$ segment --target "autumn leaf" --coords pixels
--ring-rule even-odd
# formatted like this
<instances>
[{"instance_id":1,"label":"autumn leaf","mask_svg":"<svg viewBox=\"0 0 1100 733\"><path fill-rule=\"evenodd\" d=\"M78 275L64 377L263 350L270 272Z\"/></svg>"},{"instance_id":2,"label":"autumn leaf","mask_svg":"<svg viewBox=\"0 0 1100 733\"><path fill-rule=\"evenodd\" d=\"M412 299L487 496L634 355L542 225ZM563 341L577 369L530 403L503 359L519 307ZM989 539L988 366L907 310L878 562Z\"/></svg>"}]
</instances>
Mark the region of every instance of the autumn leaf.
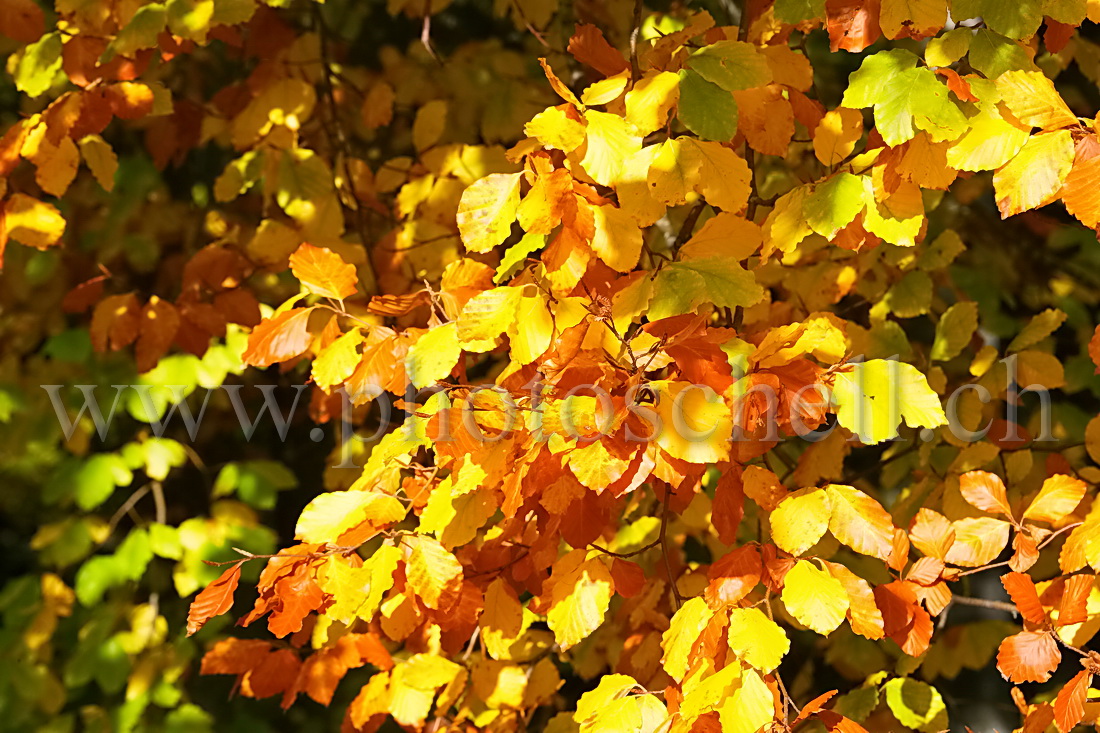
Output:
<instances>
[{"instance_id":1,"label":"autumn leaf","mask_svg":"<svg viewBox=\"0 0 1100 733\"><path fill-rule=\"evenodd\" d=\"M233 606L233 596L238 584L240 577L241 568L246 560L241 560L234 564L196 596L190 607L187 620L187 635L191 636L202 628L209 619L227 612Z\"/></svg>"},{"instance_id":2,"label":"autumn leaf","mask_svg":"<svg viewBox=\"0 0 1100 733\"><path fill-rule=\"evenodd\" d=\"M1079 479L1063 474L1059 474L1050 477L1045 480L1038 494L1025 511L1022 519L1045 522L1052 524L1060 522L1073 512L1086 494L1086 484Z\"/></svg>"},{"instance_id":3,"label":"autumn leaf","mask_svg":"<svg viewBox=\"0 0 1100 733\"><path fill-rule=\"evenodd\" d=\"M308 348L311 338L308 328L309 317L315 308L291 308L261 322L250 334L247 347L241 358L248 364L259 367L265 367L294 358L299 355Z\"/></svg>"},{"instance_id":4,"label":"autumn leaf","mask_svg":"<svg viewBox=\"0 0 1100 733\"><path fill-rule=\"evenodd\" d=\"M1005 678L1015 683L1028 682L1044 682L1049 679L1061 658L1057 645L1049 633L1044 631L1024 631L1006 638L1000 645L997 657L997 667Z\"/></svg>"},{"instance_id":5,"label":"autumn leaf","mask_svg":"<svg viewBox=\"0 0 1100 733\"><path fill-rule=\"evenodd\" d=\"M844 619L850 604L847 593L843 585L826 571L819 568L812 562L807 560L799 560L785 577L781 600L793 617L819 634L828 635L837 628Z\"/></svg>"},{"instance_id":6,"label":"autumn leaf","mask_svg":"<svg viewBox=\"0 0 1100 733\"><path fill-rule=\"evenodd\" d=\"M971 471L959 476L959 487L964 499L973 506L983 511L1011 517L1012 513L1008 500L1005 487L1001 479L997 475L982 471Z\"/></svg>"},{"instance_id":7,"label":"autumn leaf","mask_svg":"<svg viewBox=\"0 0 1100 733\"><path fill-rule=\"evenodd\" d=\"M299 279L308 291L315 295L342 300L356 292L357 275L354 266L347 263L337 254L328 248L316 247L308 243L304 243L290 256L289 263L294 276Z\"/></svg>"},{"instance_id":8,"label":"autumn leaf","mask_svg":"<svg viewBox=\"0 0 1100 733\"><path fill-rule=\"evenodd\" d=\"M585 559L584 550L575 550L555 562L550 579L550 607L547 613L547 622L559 645L564 649L571 648L587 637L601 625L609 605L613 580L609 571L598 558Z\"/></svg>"},{"instance_id":9,"label":"autumn leaf","mask_svg":"<svg viewBox=\"0 0 1100 733\"><path fill-rule=\"evenodd\" d=\"M1034 584L1030 577L1022 573L1014 572L1001 576L1001 581L1024 619L1034 624L1044 624L1046 620L1046 614L1043 608Z\"/></svg>"}]
</instances>

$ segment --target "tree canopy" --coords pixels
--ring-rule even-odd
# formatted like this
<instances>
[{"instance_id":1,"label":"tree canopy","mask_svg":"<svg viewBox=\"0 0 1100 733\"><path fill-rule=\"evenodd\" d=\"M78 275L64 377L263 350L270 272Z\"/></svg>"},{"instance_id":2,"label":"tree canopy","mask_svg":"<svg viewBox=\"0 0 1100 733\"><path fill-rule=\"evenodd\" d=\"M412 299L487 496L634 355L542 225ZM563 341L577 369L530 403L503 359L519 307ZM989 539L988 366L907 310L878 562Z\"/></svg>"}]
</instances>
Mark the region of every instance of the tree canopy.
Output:
<instances>
[{"instance_id":1,"label":"tree canopy","mask_svg":"<svg viewBox=\"0 0 1100 733\"><path fill-rule=\"evenodd\" d=\"M658 732L1060 730L1097 725L1100 615L1100 241L1100 4L1091 0L779 0L567 3L554 0L165 0L0 0L0 330L0 559L0 714L13 731L337 730Z\"/></svg>"}]
</instances>

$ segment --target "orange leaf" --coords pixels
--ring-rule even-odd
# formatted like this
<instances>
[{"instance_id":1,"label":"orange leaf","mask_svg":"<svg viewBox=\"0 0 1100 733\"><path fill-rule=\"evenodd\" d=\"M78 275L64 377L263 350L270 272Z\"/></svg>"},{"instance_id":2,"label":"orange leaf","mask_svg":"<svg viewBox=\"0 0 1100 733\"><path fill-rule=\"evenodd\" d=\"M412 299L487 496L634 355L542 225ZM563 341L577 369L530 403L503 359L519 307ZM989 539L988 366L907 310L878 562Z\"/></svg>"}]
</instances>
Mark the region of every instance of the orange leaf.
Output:
<instances>
[{"instance_id":1,"label":"orange leaf","mask_svg":"<svg viewBox=\"0 0 1100 733\"><path fill-rule=\"evenodd\" d=\"M792 729L800 722L825 709L825 704L838 693L838 690L831 690L820 695L804 705L798 715L790 725Z\"/></svg>"},{"instance_id":2,"label":"orange leaf","mask_svg":"<svg viewBox=\"0 0 1100 733\"><path fill-rule=\"evenodd\" d=\"M309 346L311 335L307 328L309 317L314 307L289 309L261 322L250 334L242 359L247 364L259 367L266 367L278 362L286 361L300 355Z\"/></svg>"},{"instance_id":3,"label":"orange leaf","mask_svg":"<svg viewBox=\"0 0 1100 733\"><path fill-rule=\"evenodd\" d=\"M852 52L860 52L875 42L881 36L880 23L880 0L829 0L826 4L826 23L830 39L830 48L833 53L841 49Z\"/></svg>"},{"instance_id":4,"label":"orange leaf","mask_svg":"<svg viewBox=\"0 0 1100 733\"><path fill-rule=\"evenodd\" d=\"M960 476L960 490L965 500L973 506L983 511L1011 516L1011 508L1008 501L1005 485L999 476L985 471L970 471Z\"/></svg>"},{"instance_id":5,"label":"orange leaf","mask_svg":"<svg viewBox=\"0 0 1100 733\"><path fill-rule=\"evenodd\" d=\"M316 295L341 300L355 293L358 279L354 266L345 262L339 255L327 248L317 247L304 242L289 258L290 267L295 277L300 280L307 290Z\"/></svg>"},{"instance_id":6,"label":"orange leaf","mask_svg":"<svg viewBox=\"0 0 1100 733\"><path fill-rule=\"evenodd\" d=\"M1059 608L1057 626L1063 626L1085 622L1088 618L1087 601L1094 584L1095 576L1088 574L1076 574L1066 579Z\"/></svg>"},{"instance_id":7,"label":"orange leaf","mask_svg":"<svg viewBox=\"0 0 1100 733\"><path fill-rule=\"evenodd\" d=\"M905 653L911 656L919 656L927 650L933 629L930 615L920 605L914 589L914 585L906 581L896 581L874 588L874 596L876 603L882 614L885 635L895 641Z\"/></svg>"},{"instance_id":8,"label":"orange leaf","mask_svg":"<svg viewBox=\"0 0 1100 733\"><path fill-rule=\"evenodd\" d=\"M934 557L941 559L945 558L953 543L955 538L954 530L949 520L941 514L931 509L921 508L910 525L909 537L912 545L925 554Z\"/></svg>"},{"instance_id":9,"label":"orange leaf","mask_svg":"<svg viewBox=\"0 0 1100 733\"><path fill-rule=\"evenodd\" d=\"M1054 704L1055 723L1060 731L1067 733L1079 723L1084 716L1084 705L1092 679L1092 674L1085 669L1076 675L1059 691Z\"/></svg>"},{"instance_id":10,"label":"orange leaf","mask_svg":"<svg viewBox=\"0 0 1100 733\"><path fill-rule=\"evenodd\" d=\"M187 621L187 635L190 636L199 631L209 619L227 612L233 606L233 595L239 582L241 567L245 561L241 560L222 573L218 578L198 594L190 606Z\"/></svg>"},{"instance_id":11,"label":"orange leaf","mask_svg":"<svg viewBox=\"0 0 1100 733\"><path fill-rule=\"evenodd\" d=\"M1073 167L1067 177L1060 195L1068 211L1077 218L1086 226L1094 229L1100 222L1100 141L1094 133L1084 137L1076 143Z\"/></svg>"},{"instance_id":12,"label":"orange leaf","mask_svg":"<svg viewBox=\"0 0 1100 733\"><path fill-rule=\"evenodd\" d=\"M569 41L567 50L579 62L589 66L606 76L612 76L629 68L621 52L612 47L598 27L590 24L578 24L574 34Z\"/></svg>"},{"instance_id":13,"label":"orange leaf","mask_svg":"<svg viewBox=\"0 0 1100 733\"><path fill-rule=\"evenodd\" d=\"M849 599L849 605L847 616L852 629L855 633L875 641L884 637L884 623L883 616L876 602L876 598L870 584L843 565L825 561L826 568L844 587Z\"/></svg>"},{"instance_id":14,"label":"orange leaf","mask_svg":"<svg viewBox=\"0 0 1100 733\"><path fill-rule=\"evenodd\" d=\"M970 102L978 102L978 97L972 93L969 82L961 77L955 70L946 67L936 68L936 73L944 77L948 87L960 100Z\"/></svg>"},{"instance_id":15,"label":"orange leaf","mask_svg":"<svg viewBox=\"0 0 1100 733\"><path fill-rule=\"evenodd\" d=\"M0 35L8 37L21 43L32 43L38 40L44 31L44 17L43 12L33 0L5 0L3 10L0 14Z\"/></svg>"},{"instance_id":16,"label":"orange leaf","mask_svg":"<svg viewBox=\"0 0 1100 733\"><path fill-rule=\"evenodd\" d=\"M1016 683L1025 682L1044 682L1049 679L1061 658L1056 642L1048 632L1024 631L1006 638L1000 645L997 658L997 667L1004 677Z\"/></svg>"},{"instance_id":17,"label":"orange leaf","mask_svg":"<svg viewBox=\"0 0 1100 733\"><path fill-rule=\"evenodd\" d=\"M93 347L99 352L124 348L138 337L141 323L139 314L141 309L136 296L132 293L107 297L99 303L93 313L90 334Z\"/></svg>"},{"instance_id":18,"label":"orange leaf","mask_svg":"<svg viewBox=\"0 0 1100 733\"><path fill-rule=\"evenodd\" d=\"M1001 577L1001 582L1015 604L1023 618L1032 623L1042 625L1046 620L1046 615L1034 584L1028 575L1017 572L1011 572Z\"/></svg>"},{"instance_id":19,"label":"orange leaf","mask_svg":"<svg viewBox=\"0 0 1100 733\"><path fill-rule=\"evenodd\" d=\"M1096 366L1095 373L1100 374L1100 325L1098 325L1094 331L1093 335L1088 345L1088 352L1093 362Z\"/></svg>"}]
</instances>

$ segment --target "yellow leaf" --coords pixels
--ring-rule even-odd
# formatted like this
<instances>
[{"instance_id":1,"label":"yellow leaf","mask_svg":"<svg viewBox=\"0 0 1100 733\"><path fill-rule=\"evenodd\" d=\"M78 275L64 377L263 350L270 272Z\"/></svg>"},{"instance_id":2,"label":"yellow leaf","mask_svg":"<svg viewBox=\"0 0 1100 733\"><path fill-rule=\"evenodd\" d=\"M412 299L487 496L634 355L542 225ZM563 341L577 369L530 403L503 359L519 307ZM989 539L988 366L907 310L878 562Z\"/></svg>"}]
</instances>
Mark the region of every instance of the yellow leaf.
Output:
<instances>
[{"instance_id":1,"label":"yellow leaf","mask_svg":"<svg viewBox=\"0 0 1100 733\"><path fill-rule=\"evenodd\" d=\"M472 690L483 703L492 709L510 708L517 709L522 708L527 684L527 676L525 670L517 664L481 658L474 666L471 676Z\"/></svg>"},{"instance_id":2,"label":"yellow leaf","mask_svg":"<svg viewBox=\"0 0 1100 733\"><path fill-rule=\"evenodd\" d=\"M822 635L827 635L837 628L844 619L849 607L849 598L844 586L828 572L817 567L813 562L806 560L799 560L785 577L781 599L790 614L802 624Z\"/></svg>"},{"instance_id":3,"label":"yellow leaf","mask_svg":"<svg viewBox=\"0 0 1100 733\"><path fill-rule=\"evenodd\" d=\"M645 135L665 126L669 112L676 104L679 98L679 75L673 72L649 70L625 96L626 120L635 126L641 134Z\"/></svg>"},{"instance_id":4,"label":"yellow leaf","mask_svg":"<svg viewBox=\"0 0 1100 733\"><path fill-rule=\"evenodd\" d=\"M888 559L892 550L894 527L891 517L878 502L866 494L850 486L830 484L825 488L831 510L828 528L837 539L857 552L884 560Z\"/></svg>"},{"instance_id":5,"label":"yellow leaf","mask_svg":"<svg viewBox=\"0 0 1100 733\"><path fill-rule=\"evenodd\" d=\"M65 230L65 220L54 206L22 193L13 193L4 205L3 225L9 236L25 245L43 249L56 244Z\"/></svg>"},{"instance_id":6,"label":"yellow leaf","mask_svg":"<svg viewBox=\"0 0 1100 733\"><path fill-rule=\"evenodd\" d=\"M692 187L705 198L708 204L727 212L739 212L746 206L751 189L749 184L750 172L747 163L731 149L715 142L685 139L683 145L683 154L687 156L687 169L698 171Z\"/></svg>"},{"instance_id":7,"label":"yellow leaf","mask_svg":"<svg viewBox=\"0 0 1100 733\"><path fill-rule=\"evenodd\" d=\"M459 481L463 483L473 483L473 487L464 490L452 483L452 477L447 477L434 488L421 516L420 532L434 534L448 550L474 540L478 529L496 512L497 504L493 491L477 487L477 483L485 479L485 471L474 463L466 463L461 470Z\"/></svg>"},{"instance_id":8,"label":"yellow leaf","mask_svg":"<svg viewBox=\"0 0 1100 733\"><path fill-rule=\"evenodd\" d=\"M717 257L726 257L736 260L743 260L756 253L762 243L762 235L759 225L741 216L727 212L721 212L706 221L700 229L682 246L681 251L690 255L694 258Z\"/></svg>"},{"instance_id":9,"label":"yellow leaf","mask_svg":"<svg viewBox=\"0 0 1100 733\"><path fill-rule=\"evenodd\" d=\"M357 327L341 336L321 352L312 364L312 376L314 383L327 393L331 393L333 387L342 383L352 375L361 358L358 348L364 339L363 331Z\"/></svg>"},{"instance_id":10,"label":"yellow leaf","mask_svg":"<svg viewBox=\"0 0 1100 733\"><path fill-rule=\"evenodd\" d=\"M968 119L968 129L963 135L951 144L947 151L947 161L953 167L959 170L973 171L997 169L1012 159L1030 138L1030 129L1019 123L1013 116L1003 116L998 103L1000 96L992 82L976 79L970 79L971 92L978 97L976 113Z\"/></svg>"},{"instance_id":11,"label":"yellow leaf","mask_svg":"<svg viewBox=\"0 0 1100 733\"><path fill-rule=\"evenodd\" d=\"M595 253L610 267L619 272L629 272L636 266L641 252L643 241L643 233L634 217L624 210L610 205L590 207L594 217L595 231L590 245Z\"/></svg>"},{"instance_id":12,"label":"yellow leaf","mask_svg":"<svg viewBox=\"0 0 1100 733\"><path fill-rule=\"evenodd\" d=\"M596 688L583 694L578 702L574 719L580 726L581 733L641 733L643 729L643 700L650 696L630 694L644 689L637 681L627 675L617 674L602 675Z\"/></svg>"},{"instance_id":13,"label":"yellow leaf","mask_svg":"<svg viewBox=\"0 0 1100 733\"><path fill-rule=\"evenodd\" d=\"M731 650L746 663L763 672L770 672L778 667L783 657L790 649L790 641L782 629L757 608L738 608L731 610L728 631L728 640Z\"/></svg>"},{"instance_id":14,"label":"yellow leaf","mask_svg":"<svg viewBox=\"0 0 1100 733\"><path fill-rule=\"evenodd\" d=\"M87 135L79 141L80 151L84 161L95 178L104 189L109 192L113 190L118 164L118 159L111 146L98 135Z\"/></svg>"},{"instance_id":15,"label":"yellow leaf","mask_svg":"<svg viewBox=\"0 0 1100 733\"><path fill-rule=\"evenodd\" d=\"M630 79L630 73L625 70L619 73L589 85L582 94L581 101L585 106L596 106L609 104L620 97Z\"/></svg>"},{"instance_id":16,"label":"yellow leaf","mask_svg":"<svg viewBox=\"0 0 1100 733\"><path fill-rule=\"evenodd\" d=\"M405 518L406 510L393 496L376 491L365 491L349 490L322 494L316 497L303 509L296 526L295 538L310 543L335 543L342 533L367 521L380 528Z\"/></svg>"},{"instance_id":17,"label":"yellow leaf","mask_svg":"<svg viewBox=\"0 0 1100 733\"><path fill-rule=\"evenodd\" d=\"M568 153L583 145L586 132L586 124L583 118L578 118L571 107L563 105L559 107L551 107L534 116L524 127L525 134L538 140L544 147L558 149Z\"/></svg>"},{"instance_id":18,"label":"yellow leaf","mask_svg":"<svg viewBox=\"0 0 1100 733\"><path fill-rule=\"evenodd\" d=\"M504 286L480 293L467 302L457 320L457 335L461 346L464 350L477 353L488 351L495 347L497 337L512 326L516 315L516 311L523 295L523 289L519 287Z\"/></svg>"},{"instance_id":19,"label":"yellow leaf","mask_svg":"<svg viewBox=\"0 0 1100 733\"><path fill-rule=\"evenodd\" d=\"M461 347L458 339L457 324L453 321L431 329L417 340L409 350L406 359L405 369L410 381L414 387L423 388L447 377L456 365L461 355Z\"/></svg>"},{"instance_id":20,"label":"yellow leaf","mask_svg":"<svg viewBox=\"0 0 1100 733\"><path fill-rule=\"evenodd\" d=\"M1071 134L1067 129L1031 137L1014 158L994 174L994 186L998 207L1003 218L1050 203L1058 193L1071 170L1074 158L1074 146Z\"/></svg>"},{"instance_id":21,"label":"yellow leaf","mask_svg":"<svg viewBox=\"0 0 1100 733\"><path fill-rule=\"evenodd\" d=\"M803 489L789 495L771 512L769 520L773 542L781 549L793 555L801 555L821 539L829 525L831 512L829 498L825 491L817 489Z\"/></svg>"},{"instance_id":22,"label":"yellow leaf","mask_svg":"<svg viewBox=\"0 0 1100 733\"><path fill-rule=\"evenodd\" d=\"M448 103L443 100L434 100L424 105L418 110L413 124L412 133L413 142L417 151L422 152L437 143L441 137L446 127L448 110Z\"/></svg>"},{"instance_id":23,"label":"yellow leaf","mask_svg":"<svg viewBox=\"0 0 1100 733\"><path fill-rule=\"evenodd\" d=\"M1087 486L1082 480L1067 475L1057 474L1045 480L1038 494L1032 501L1023 515L1024 520L1042 521L1052 524L1060 522L1075 509L1084 497Z\"/></svg>"},{"instance_id":24,"label":"yellow leaf","mask_svg":"<svg viewBox=\"0 0 1100 733\"><path fill-rule=\"evenodd\" d=\"M662 660L665 671L676 681L682 681L687 674L692 662L692 648L699 636L710 621L714 614L702 597L694 597L685 602L672 617L669 627L662 636L662 646L664 653Z\"/></svg>"},{"instance_id":25,"label":"yellow leaf","mask_svg":"<svg viewBox=\"0 0 1100 733\"><path fill-rule=\"evenodd\" d=\"M850 154L863 133L863 117L860 111L841 107L827 112L814 131L813 144L815 155L823 165L834 166Z\"/></svg>"},{"instance_id":26,"label":"yellow leaf","mask_svg":"<svg viewBox=\"0 0 1100 733\"><path fill-rule=\"evenodd\" d=\"M412 547L406 561L406 575L409 586L428 608L446 611L457 601L463 578L463 569L459 561L436 540L425 536L416 535L402 540Z\"/></svg>"},{"instance_id":27,"label":"yellow leaf","mask_svg":"<svg viewBox=\"0 0 1100 733\"><path fill-rule=\"evenodd\" d=\"M776 718L775 699L771 690L755 670L746 670L742 676L741 683L729 698L724 701L719 708L722 733L755 733Z\"/></svg>"},{"instance_id":28,"label":"yellow leaf","mask_svg":"<svg viewBox=\"0 0 1100 733\"><path fill-rule=\"evenodd\" d=\"M487 176L475 182L462 193L456 218L460 234L468 251L480 253L487 252L504 241L508 236L516 216L519 203L519 188L521 173L496 173Z\"/></svg>"},{"instance_id":29,"label":"yellow leaf","mask_svg":"<svg viewBox=\"0 0 1100 733\"><path fill-rule=\"evenodd\" d=\"M650 387L659 393L656 409L661 421L655 441L662 449L674 457L694 463L711 463L723 460L728 456L733 426L731 411L727 403L708 386L691 384L686 382L663 382L650 382Z\"/></svg>"},{"instance_id":30,"label":"yellow leaf","mask_svg":"<svg viewBox=\"0 0 1100 733\"><path fill-rule=\"evenodd\" d=\"M989 517L959 519L951 524L955 535L955 540L948 551L945 559L948 563L964 567L979 567L990 562L1001 553L1008 541L1010 524L1005 521Z\"/></svg>"},{"instance_id":31,"label":"yellow leaf","mask_svg":"<svg viewBox=\"0 0 1100 733\"><path fill-rule=\"evenodd\" d=\"M489 586L485 594L484 610L479 620L482 640L489 655L495 659L508 659L508 649L523 631L523 622L524 610L513 588L501 578L496 578Z\"/></svg>"},{"instance_id":32,"label":"yellow leaf","mask_svg":"<svg viewBox=\"0 0 1100 733\"><path fill-rule=\"evenodd\" d=\"M333 597L333 604L326 609L325 616L349 626L358 618L370 622L378 609L383 595L393 584L393 573L397 567L400 552L393 546L385 545L380 548L358 568L353 568L340 558L334 556L327 559L318 572L318 583L323 591Z\"/></svg>"},{"instance_id":33,"label":"yellow leaf","mask_svg":"<svg viewBox=\"0 0 1100 733\"><path fill-rule=\"evenodd\" d=\"M1041 72L1017 70L1001 74L996 80L997 89L1000 93L1002 100L1017 119L1028 125L1046 130L1052 130L1076 125L1078 121L1057 91L1052 81Z\"/></svg>"},{"instance_id":34,"label":"yellow leaf","mask_svg":"<svg viewBox=\"0 0 1100 733\"><path fill-rule=\"evenodd\" d=\"M512 359L521 365L529 364L542 355L550 347L554 332L554 321L545 295L532 283L518 289L527 293L520 299L516 308L516 316L508 331Z\"/></svg>"},{"instance_id":35,"label":"yellow leaf","mask_svg":"<svg viewBox=\"0 0 1100 733\"><path fill-rule=\"evenodd\" d=\"M876 603L870 584L843 565L831 562L825 562L826 568L844 587L849 599L849 607L847 613L852 630L868 639L877 640L884 636L884 624L882 614Z\"/></svg>"},{"instance_id":36,"label":"yellow leaf","mask_svg":"<svg viewBox=\"0 0 1100 733\"><path fill-rule=\"evenodd\" d=\"M555 562L549 582L551 586L551 599L547 622L561 648L567 650L586 638L602 624L609 605L613 581L609 571L598 558L586 559L586 553L582 548L571 552Z\"/></svg>"},{"instance_id":37,"label":"yellow leaf","mask_svg":"<svg viewBox=\"0 0 1100 733\"><path fill-rule=\"evenodd\" d=\"M587 121L587 148L581 163L584 169L593 180L602 185L613 186L617 183L624 161L641 149L642 138L634 127L621 117L614 114L587 109L584 114Z\"/></svg>"},{"instance_id":38,"label":"yellow leaf","mask_svg":"<svg viewBox=\"0 0 1100 733\"><path fill-rule=\"evenodd\" d=\"M948 17L947 0L883 0L880 11L879 21L884 36L889 39L896 39L905 37L920 38L934 35L944 26Z\"/></svg>"}]
</instances>

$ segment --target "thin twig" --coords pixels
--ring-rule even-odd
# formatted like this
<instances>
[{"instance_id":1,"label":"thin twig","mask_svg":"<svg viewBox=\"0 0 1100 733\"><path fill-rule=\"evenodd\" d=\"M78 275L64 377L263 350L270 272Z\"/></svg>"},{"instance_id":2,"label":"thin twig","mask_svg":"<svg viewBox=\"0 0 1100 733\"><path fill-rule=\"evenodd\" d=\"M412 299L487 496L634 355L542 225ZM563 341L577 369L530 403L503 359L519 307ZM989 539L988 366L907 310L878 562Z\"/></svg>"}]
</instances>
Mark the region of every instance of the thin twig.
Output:
<instances>
[{"instance_id":1,"label":"thin twig","mask_svg":"<svg viewBox=\"0 0 1100 733\"><path fill-rule=\"evenodd\" d=\"M160 481L153 481L151 484L151 490L153 495L155 507L155 521L160 524L166 524L166 504L162 485Z\"/></svg>"},{"instance_id":2,"label":"thin twig","mask_svg":"<svg viewBox=\"0 0 1100 733\"><path fill-rule=\"evenodd\" d=\"M641 77L640 68L638 58L637 44L641 29L643 8L643 0L635 0L633 18L633 28L630 37L630 52L631 74L632 82L637 82Z\"/></svg>"},{"instance_id":3,"label":"thin twig","mask_svg":"<svg viewBox=\"0 0 1100 733\"><path fill-rule=\"evenodd\" d=\"M996 610L1004 611L1015 615L1019 613L1018 609L1013 603L988 599L955 595L951 598L953 603Z\"/></svg>"},{"instance_id":4,"label":"thin twig","mask_svg":"<svg viewBox=\"0 0 1100 733\"><path fill-rule=\"evenodd\" d=\"M662 553L666 570L670 583L670 589L674 600L675 610L679 609L682 603L682 598L678 590L669 555L667 543L667 529L670 512L670 500L671 488L666 486L664 505L659 536L659 541L662 547Z\"/></svg>"}]
</instances>

